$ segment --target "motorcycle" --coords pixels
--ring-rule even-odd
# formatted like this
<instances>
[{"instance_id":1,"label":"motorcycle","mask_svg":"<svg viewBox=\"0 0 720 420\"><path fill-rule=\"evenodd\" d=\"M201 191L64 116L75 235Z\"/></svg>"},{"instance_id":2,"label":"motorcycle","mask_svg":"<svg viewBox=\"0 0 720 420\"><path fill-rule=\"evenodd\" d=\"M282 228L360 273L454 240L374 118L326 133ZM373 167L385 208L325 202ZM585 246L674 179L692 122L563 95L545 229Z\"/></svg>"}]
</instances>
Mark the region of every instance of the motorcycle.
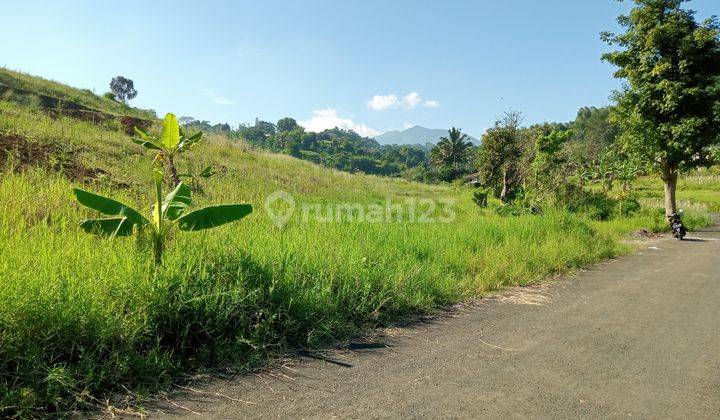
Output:
<instances>
[{"instance_id":1,"label":"motorcycle","mask_svg":"<svg viewBox=\"0 0 720 420\"><path fill-rule=\"evenodd\" d=\"M683 240L687 232L683 224L680 216L682 212L682 209L679 213L673 213L668 216L668 221L670 225L673 235L676 239Z\"/></svg>"}]
</instances>

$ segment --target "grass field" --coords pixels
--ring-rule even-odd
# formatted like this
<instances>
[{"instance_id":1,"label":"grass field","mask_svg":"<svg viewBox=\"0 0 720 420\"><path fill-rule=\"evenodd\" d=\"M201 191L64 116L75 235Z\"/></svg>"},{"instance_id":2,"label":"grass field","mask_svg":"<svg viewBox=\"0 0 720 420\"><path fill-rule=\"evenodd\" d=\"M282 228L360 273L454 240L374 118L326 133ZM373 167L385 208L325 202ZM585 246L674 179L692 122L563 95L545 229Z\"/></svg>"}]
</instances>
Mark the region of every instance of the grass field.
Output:
<instances>
[{"instance_id":1,"label":"grass field","mask_svg":"<svg viewBox=\"0 0 720 420\"><path fill-rule=\"evenodd\" d=\"M237 223L201 234L177 233L167 251L164 264L156 271L149 255L132 239L105 240L86 235L77 226L80 219L92 215L70 199L71 187L80 186L147 210L151 204L149 156L119 131L63 117L55 119L8 102L0 102L0 136L18 136L48 156L32 162L20 155L5 159L0 186L0 256L0 415L63 412L100 406L103 397L114 391L144 395L167 386L182 375L219 366L246 367L256 365L290 347L313 347L410 314L432 311L445 304L480 295L503 286L526 284L629 251L618 239L638 228L663 229L662 214L649 208L636 217L600 223L562 212L533 216L501 217L472 203L470 190L460 187L436 186L335 171L285 156L252 150L241 142L211 136L178 164L182 172L191 159L199 167L212 163L219 174L202 182L204 194L196 194L194 206L235 202L252 203L256 212ZM332 205L343 202L366 207L378 205L454 201L454 220L429 223L405 220L382 223L304 219L298 210L282 229L265 212L265 198L281 189L294 197L297 209L306 204ZM698 225L708 222L703 210L716 210L717 175L688 178L680 198L707 202L688 221ZM661 184L648 180L641 191L651 200ZM64 169L81 167L93 176L75 179ZM441 206L428 213L433 218L444 216Z\"/></svg>"},{"instance_id":2,"label":"grass field","mask_svg":"<svg viewBox=\"0 0 720 420\"><path fill-rule=\"evenodd\" d=\"M712 168L698 170L687 176L681 177L678 182L678 191L677 195L679 208L697 209L712 212L720 212L720 170L716 167ZM640 195L648 199L647 203L661 203L663 198L662 194L662 190L657 187L661 184L661 180L657 177L646 177L639 181L636 187Z\"/></svg>"}]
</instances>

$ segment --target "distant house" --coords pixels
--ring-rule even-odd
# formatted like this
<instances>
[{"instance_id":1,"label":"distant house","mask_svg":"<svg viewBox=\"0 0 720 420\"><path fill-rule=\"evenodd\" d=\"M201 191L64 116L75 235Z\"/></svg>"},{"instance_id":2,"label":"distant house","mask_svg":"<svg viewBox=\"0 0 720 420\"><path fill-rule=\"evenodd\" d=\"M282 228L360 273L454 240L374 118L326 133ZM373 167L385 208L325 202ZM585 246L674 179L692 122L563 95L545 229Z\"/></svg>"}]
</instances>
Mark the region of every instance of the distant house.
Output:
<instances>
[{"instance_id":1,"label":"distant house","mask_svg":"<svg viewBox=\"0 0 720 420\"><path fill-rule=\"evenodd\" d=\"M480 172L476 172L465 176L465 180L467 184L470 184L474 186L480 186L481 181L480 178Z\"/></svg>"}]
</instances>

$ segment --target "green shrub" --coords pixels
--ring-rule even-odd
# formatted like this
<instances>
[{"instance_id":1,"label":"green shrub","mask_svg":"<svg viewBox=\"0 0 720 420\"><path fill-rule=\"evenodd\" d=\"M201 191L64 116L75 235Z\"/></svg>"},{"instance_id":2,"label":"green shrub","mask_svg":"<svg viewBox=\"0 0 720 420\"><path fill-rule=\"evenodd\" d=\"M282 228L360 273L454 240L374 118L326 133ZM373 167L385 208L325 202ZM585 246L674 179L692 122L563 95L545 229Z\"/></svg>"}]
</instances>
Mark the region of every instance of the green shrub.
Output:
<instances>
[{"instance_id":1,"label":"green shrub","mask_svg":"<svg viewBox=\"0 0 720 420\"><path fill-rule=\"evenodd\" d=\"M555 207L566 210L572 213L581 213L594 220L607 220L611 218L614 213L616 202L605 193L597 191L587 191L581 187L573 184L564 184L557 189L553 194L552 199Z\"/></svg>"},{"instance_id":2,"label":"green shrub","mask_svg":"<svg viewBox=\"0 0 720 420\"><path fill-rule=\"evenodd\" d=\"M703 227L709 226L713 224L713 221L709 214L699 211L692 211L686 212L682 215L683 222L687 229L691 231ZM664 220L664 210L662 214Z\"/></svg>"},{"instance_id":3,"label":"green shrub","mask_svg":"<svg viewBox=\"0 0 720 420\"><path fill-rule=\"evenodd\" d=\"M640 202L635 198L631 196L627 196L616 200L614 215L616 217L629 217L631 216L640 210L641 206Z\"/></svg>"},{"instance_id":4,"label":"green shrub","mask_svg":"<svg viewBox=\"0 0 720 420\"><path fill-rule=\"evenodd\" d=\"M113 101L117 101L115 94L111 92L107 92L102 95L103 98Z\"/></svg>"},{"instance_id":5,"label":"green shrub","mask_svg":"<svg viewBox=\"0 0 720 420\"><path fill-rule=\"evenodd\" d=\"M510 216L533 215L540 215L544 213L543 208L539 205L522 196L506 204L497 205L492 209L499 215L505 217Z\"/></svg>"},{"instance_id":6,"label":"green shrub","mask_svg":"<svg viewBox=\"0 0 720 420\"><path fill-rule=\"evenodd\" d=\"M568 203L568 210L572 212L582 213L595 220L609 220L615 211L616 201L601 192L589 192L579 196L577 199Z\"/></svg>"},{"instance_id":7,"label":"green shrub","mask_svg":"<svg viewBox=\"0 0 720 420\"><path fill-rule=\"evenodd\" d=\"M491 191L488 189L480 189L473 191L472 199L478 206L483 207L487 207L488 203L488 197Z\"/></svg>"},{"instance_id":8,"label":"green shrub","mask_svg":"<svg viewBox=\"0 0 720 420\"><path fill-rule=\"evenodd\" d=\"M638 200L633 195L617 199L610 197L607 193L600 191L588 191L574 184L564 184L540 201L543 207L556 209L586 215L589 219L604 221L617 217L630 217L639 210L641 206ZM538 198L533 198L532 193L516 198L512 203L515 208L528 208L533 209L539 207ZM519 212L511 211L512 215ZM536 209L530 213L537 213Z\"/></svg>"}]
</instances>

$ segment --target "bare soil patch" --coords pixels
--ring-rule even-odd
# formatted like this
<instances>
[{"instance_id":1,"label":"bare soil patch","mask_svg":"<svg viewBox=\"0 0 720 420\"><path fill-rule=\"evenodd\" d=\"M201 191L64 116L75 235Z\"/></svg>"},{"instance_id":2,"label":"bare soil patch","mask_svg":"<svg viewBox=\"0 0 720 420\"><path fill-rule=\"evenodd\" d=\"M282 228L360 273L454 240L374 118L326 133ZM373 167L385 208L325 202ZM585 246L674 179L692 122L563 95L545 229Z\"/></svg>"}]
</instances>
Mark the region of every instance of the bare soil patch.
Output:
<instances>
[{"instance_id":1,"label":"bare soil patch","mask_svg":"<svg viewBox=\"0 0 720 420\"><path fill-rule=\"evenodd\" d=\"M136 135L135 128L137 128L143 131L147 131L150 127L152 123L151 121L141 119L135 117L125 116L120 119L120 123L122 127L125 134L132 136Z\"/></svg>"},{"instance_id":2,"label":"bare soil patch","mask_svg":"<svg viewBox=\"0 0 720 420\"><path fill-rule=\"evenodd\" d=\"M74 150L66 150L56 145L31 142L22 136L16 134L0 132L0 171L10 170L15 171L22 171L32 167L40 167L49 171L60 172L70 180L74 181L89 182L109 173L101 169L86 167L71 157L78 152Z\"/></svg>"},{"instance_id":3,"label":"bare soil patch","mask_svg":"<svg viewBox=\"0 0 720 420\"><path fill-rule=\"evenodd\" d=\"M57 118L61 116L66 116L71 118L96 124L103 124L113 120L115 116L98 111L87 109L59 108L45 108L44 110L50 117Z\"/></svg>"}]
</instances>

